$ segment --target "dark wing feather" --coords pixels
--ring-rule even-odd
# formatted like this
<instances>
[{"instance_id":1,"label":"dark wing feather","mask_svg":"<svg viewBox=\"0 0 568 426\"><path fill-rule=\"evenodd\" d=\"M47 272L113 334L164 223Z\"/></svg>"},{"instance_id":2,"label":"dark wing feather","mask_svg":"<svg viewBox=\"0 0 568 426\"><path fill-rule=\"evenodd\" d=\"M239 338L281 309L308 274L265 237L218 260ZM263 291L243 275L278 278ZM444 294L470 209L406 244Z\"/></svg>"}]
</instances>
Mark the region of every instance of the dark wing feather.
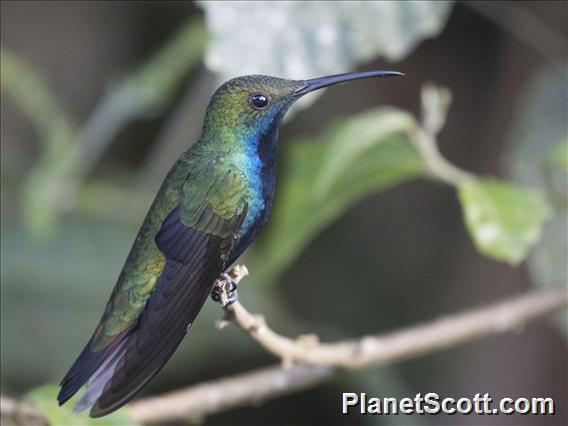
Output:
<instances>
[{"instance_id":1,"label":"dark wing feather","mask_svg":"<svg viewBox=\"0 0 568 426\"><path fill-rule=\"evenodd\" d=\"M147 383L155 376L171 356L185 335L210 293L214 281L222 271L221 251L222 241L220 237L195 230L184 225L181 221L177 207L164 223L162 235L182 236L184 242L190 241L189 248L184 248L185 257L179 257L179 243L174 241L168 246L160 239L158 245L167 257L166 264L159 278L155 289L138 319L127 333L122 333L104 350L97 352L91 351L91 343L87 345L63 381L58 399L62 405L89 379L88 389L75 408L77 412L90 407L96 402L91 411L93 417L108 414L126 403Z\"/></svg>"},{"instance_id":2,"label":"dark wing feather","mask_svg":"<svg viewBox=\"0 0 568 426\"><path fill-rule=\"evenodd\" d=\"M215 280L223 271L228 257L247 212L243 186L245 181L240 173L230 168L208 167L203 174L197 174L183 185L183 201L164 220L154 240L159 249L165 256L165 264L152 292L138 318L122 333L118 335L100 351L92 351L93 337L62 382L58 399L61 405L68 399L88 380L87 391L76 405L75 410L80 411L92 406L91 416L98 417L105 415L119 408L126 403L157 374L172 355L200 311L210 292ZM107 309L114 309L114 305L109 303Z\"/></svg>"},{"instance_id":3,"label":"dark wing feather","mask_svg":"<svg viewBox=\"0 0 568 426\"><path fill-rule=\"evenodd\" d=\"M72 397L97 370L105 361L111 357L115 350L125 338L129 330L126 330L117 336L108 346L105 350L94 352L91 349L92 338L84 348L79 356L72 366L69 371L60 383L61 389L57 397L59 405L63 404Z\"/></svg>"},{"instance_id":4,"label":"dark wing feather","mask_svg":"<svg viewBox=\"0 0 568 426\"><path fill-rule=\"evenodd\" d=\"M203 239L209 235L198 231L193 228L183 224L181 216L181 207L176 207L165 219L155 239L156 243L160 249L167 257L181 263L188 263L193 250L195 249L196 245L203 245Z\"/></svg>"},{"instance_id":5,"label":"dark wing feather","mask_svg":"<svg viewBox=\"0 0 568 426\"><path fill-rule=\"evenodd\" d=\"M124 346L124 353L113 367L112 378L104 383L99 397L91 410L91 417L103 416L119 408L126 403L157 374L172 355L189 329L210 293L215 280L224 270L223 255L228 248L229 239L196 230L184 224L178 206L165 220L156 238L156 242L161 251L167 256L166 266L158 281L157 286ZM204 210L203 215L210 215L209 224L218 220L212 212ZM241 220L233 221L233 225L240 225Z\"/></svg>"},{"instance_id":6,"label":"dark wing feather","mask_svg":"<svg viewBox=\"0 0 568 426\"><path fill-rule=\"evenodd\" d=\"M209 295L214 281L222 270L219 261L214 261L214 256L219 259L219 254L210 253L209 250L219 246L218 242L211 242L201 256L196 256L195 265L185 265L168 260L164 273L171 276L160 280L156 291L150 299L146 308L140 317L138 327L129 337L125 349L125 353L116 366L111 380L106 383L101 395L90 412L93 417L103 416L119 408L127 402L158 373L177 348ZM176 292L172 288L180 286Z\"/></svg>"}]
</instances>

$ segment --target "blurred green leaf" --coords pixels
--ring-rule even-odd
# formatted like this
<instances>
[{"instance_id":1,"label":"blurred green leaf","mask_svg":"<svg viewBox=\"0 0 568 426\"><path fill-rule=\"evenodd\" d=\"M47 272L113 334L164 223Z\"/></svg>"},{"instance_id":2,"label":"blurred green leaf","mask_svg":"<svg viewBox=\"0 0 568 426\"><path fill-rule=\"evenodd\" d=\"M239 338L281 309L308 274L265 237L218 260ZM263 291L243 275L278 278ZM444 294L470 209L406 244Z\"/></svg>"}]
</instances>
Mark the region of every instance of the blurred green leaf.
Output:
<instances>
[{"instance_id":1,"label":"blurred green leaf","mask_svg":"<svg viewBox=\"0 0 568 426\"><path fill-rule=\"evenodd\" d=\"M171 101L183 79L201 60L207 36L205 25L201 19L189 19L168 42L147 61L109 90L83 126L79 128L59 104L57 98L41 75L36 72L32 66L5 49L1 48L1 87L15 102L35 128L39 139L43 144L43 150L37 163L26 178L22 187L22 206L26 225L33 236L43 238L55 236L56 226L61 214L76 206L78 190L83 180L103 154L121 128L135 118L164 107Z\"/></svg>"},{"instance_id":2,"label":"blurred green leaf","mask_svg":"<svg viewBox=\"0 0 568 426\"><path fill-rule=\"evenodd\" d=\"M539 192L491 179L482 179L478 180L468 180L459 185L459 196L467 228L478 250L488 256L514 264L518 263L524 259L530 247L539 240L542 230L543 223L550 217L551 209Z\"/></svg>"},{"instance_id":3,"label":"blurred green leaf","mask_svg":"<svg viewBox=\"0 0 568 426\"><path fill-rule=\"evenodd\" d=\"M454 1L422 2L337 2L332 8L327 2L216 2L198 1L199 6L204 9L207 25L213 36L206 52L206 63L209 68L222 74L223 79L255 72L292 78L316 76L324 72L334 72L353 69L357 63L368 61L378 56L384 56L391 61L397 61L405 57L424 39L437 36L444 26L451 12ZM263 22L263 37L254 37L257 22ZM249 52L248 61L243 61L239 52Z\"/></svg>"},{"instance_id":4,"label":"blurred green leaf","mask_svg":"<svg viewBox=\"0 0 568 426\"><path fill-rule=\"evenodd\" d=\"M378 109L373 109L355 116L336 125L332 125L322 138L328 146L324 153L325 157L318 175L318 179L315 183L315 191L319 198L325 197L332 188L335 182L353 169L357 162L369 148L378 143L381 136L404 132L415 125L415 120L411 114L392 108L385 107Z\"/></svg>"},{"instance_id":5,"label":"blurred green leaf","mask_svg":"<svg viewBox=\"0 0 568 426\"><path fill-rule=\"evenodd\" d=\"M425 39L437 36L444 28L453 6L454 1L412 2L375 1L371 2L334 2L333 7L327 2L222 2L198 1L199 6L204 9L207 26L211 34L205 56L205 63L209 69L216 72L221 82L237 76L255 73L278 76L291 79L306 78L353 70L360 64L381 56L390 61L398 61L410 54L415 47ZM300 100L299 105L308 105L324 92L320 91ZM258 21L263 23L262 37L257 37ZM247 60L242 60L242 52L247 52Z\"/></svg>"},{"instance_id":6,"label":"blurred green leaf","mask_svg":"<svg viewBox=\"0 0 568 426\"><path fill-rule=\"evenodd\" d=\"M122 82L116 91L123 90L125 96L122 102L127 102L131 113L135 113L140 110L146 111L160 107L170 101L185 76L201 61L207 37L207 31L201 18L189 18L178 30L147 62L143 64Z\"/></svg>"},{"instance_id":7,"label":"blurred green leaf","mask_svg":"<svg viewBox=\"0 0 568 426\"><path fill-rule=\"evenodd\" d=\"M503 156L504 168L515 183L536 188L544 192L548 200L554 208L553 215L544 228L542 236L528 257L527 261L528 271L533 285L542 289L557 288L568 283L568 271L566 264L568 249L568 163L568 143L566 123L567 109L566 94L568 90L568 81L566 77L566 64L560 66L551 63L543 67L528 80L516 104L516 113L507 137L507 148ZM568 312L555 317L555 322L565 338L568 338Z\"/></svg>"},{"instance_id":8,"label":"blurred green leaf","mask_svg":"<svg viewBox=\"0 0 568 426\"><path fill-rule=\"evenodd\" d=\"M60 154L69 147L74 130L74 124L69 120L58 101L54 96L46 81L25 61L2 47L0 51L0 87L24 113L34 127L41 143L43 143L46 154L52 161L57 160Z\"/></svg>"},{"instance_id":9,"label":"blurred green leaf","mask_svg":"<svg viewBox=\"0 0 568 426\"><path fill-rule=\"evenodd\" d=\"M80 413L73 413L72 408L78 398L76 395L63 406L59 407L56 401L56 397L58 393L58 387L55 385L44 385L33 390L26 394L25 399L33 404L40 409L48 421L50 426L65 425L81 426L100 425L115 426L137 425L126 414L126 410L120 410L102 418L95 419L88 417L88 411Z\"/></svg>"},{"instance_id":10,"label":"blurred green leaf","mask_svg":"<svg viewBox=\"0 0 568 426\"><path fill-rule=\"evenodd\" d=\"M396 185L407 179L426 174L421 160L404 132L415 123L411 116L404 112L391 108L376 108L335 124L317 140L298 140L290 144L282 162L286 166L283 174L286 178L278 189L277 200L268 230L265 234L261 248L262 261L254 262L253 271L260 282L269 281L291 263L315 234L339 216L352 205L367 194Z\"/></svg>"},{"instance_id":11,"label":"blurred green leaf","mask_svg":"<svg viewBox=\"0 0 568 426\"><path fill-rule=\"evenodd\" d=\"M563 139L565 140L559 142L554 148L551 153L550 160L551 165L561 169L568 175L568 139Z\"/></svg>"},{"instance_id":12,"label":"blurred green leaf","mask_svg":"<svg viewBox=\"0 0 568 426\"><path fill-rule=\"evenodd\" d=\"M56 196L56 191L60 194L66 192L65 176L69 172L72 161L63 161L73 144L73 137L76 130L74 123L68 117L49 87L48 83L34 70L32 66L3 47L0 51L0 87L22 111L35 129L39 140L42 144L43 152L34 169L30 174L23 186L23 212L27 224L34 235L42 237L53 235L56 211L64 204L62 197Z\"/></svg>"}]
</instances>

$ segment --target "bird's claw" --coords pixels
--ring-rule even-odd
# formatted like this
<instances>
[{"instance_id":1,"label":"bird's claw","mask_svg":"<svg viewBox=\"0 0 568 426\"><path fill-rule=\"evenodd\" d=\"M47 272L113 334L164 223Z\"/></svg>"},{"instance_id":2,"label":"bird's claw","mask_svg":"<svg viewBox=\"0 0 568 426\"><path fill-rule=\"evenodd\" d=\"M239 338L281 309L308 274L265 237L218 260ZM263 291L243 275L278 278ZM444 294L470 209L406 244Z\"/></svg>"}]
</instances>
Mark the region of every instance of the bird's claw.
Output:
<instances>
[{"instance_id":1,"label":"bird's claw","mask_svg":"<svg viewBox=\"0 0 568 426\"><path fill-rule=\"evenodd\" d=\"M223 273L216 281L213 287L211 294L212 299L216 302L220 303L224 307L233 303L238 300L237 286L237 282L227 273Z\"/></svg>"}]
</instances>

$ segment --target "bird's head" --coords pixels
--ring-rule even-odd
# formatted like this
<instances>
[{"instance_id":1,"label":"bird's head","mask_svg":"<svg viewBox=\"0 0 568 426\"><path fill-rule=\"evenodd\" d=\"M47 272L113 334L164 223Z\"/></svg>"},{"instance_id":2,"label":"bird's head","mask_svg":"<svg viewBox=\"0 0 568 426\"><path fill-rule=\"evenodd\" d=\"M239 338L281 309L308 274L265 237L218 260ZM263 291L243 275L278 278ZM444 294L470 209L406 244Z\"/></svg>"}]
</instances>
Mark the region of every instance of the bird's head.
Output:
<instances>
[{"instance_id":1,"label":"bird's head","mask_svg":"<svg viewBox=\"0 0 568 426\"><path fill-rule=\"evenodd\" d=\"M368 71L341 74L306 80L289 80L275 77L260 75L253 75L238 77L226 82L214 93L207 109L204 125L204 133L221 131L227 135L231 134L248 140L267 134L277 128L289 107L302 96L315 90L348 81L365 78L404 75L394 71Z\"/></svg>"}]
</instances>

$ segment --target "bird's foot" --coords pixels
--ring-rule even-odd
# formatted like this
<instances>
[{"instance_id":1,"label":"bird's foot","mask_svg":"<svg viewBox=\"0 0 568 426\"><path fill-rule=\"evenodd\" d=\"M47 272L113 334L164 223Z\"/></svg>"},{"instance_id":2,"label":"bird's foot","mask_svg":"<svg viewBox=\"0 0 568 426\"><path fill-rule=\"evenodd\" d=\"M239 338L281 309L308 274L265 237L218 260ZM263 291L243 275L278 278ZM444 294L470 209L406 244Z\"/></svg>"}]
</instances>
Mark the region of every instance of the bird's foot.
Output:
<instances>
[{"instance_id":1,"label":"bird's foot","mask_svg":"<svg viewBox=\"0 0 568 426\"><path fill-rule=\"evenodd\" d=\"M233 303L238 300L237 286L237 282L227 273L223 273L216 281L213 287L211 294L212 299L216 302L220 303L222 307L224 307Z\"/></svg>"}]
</instances>

